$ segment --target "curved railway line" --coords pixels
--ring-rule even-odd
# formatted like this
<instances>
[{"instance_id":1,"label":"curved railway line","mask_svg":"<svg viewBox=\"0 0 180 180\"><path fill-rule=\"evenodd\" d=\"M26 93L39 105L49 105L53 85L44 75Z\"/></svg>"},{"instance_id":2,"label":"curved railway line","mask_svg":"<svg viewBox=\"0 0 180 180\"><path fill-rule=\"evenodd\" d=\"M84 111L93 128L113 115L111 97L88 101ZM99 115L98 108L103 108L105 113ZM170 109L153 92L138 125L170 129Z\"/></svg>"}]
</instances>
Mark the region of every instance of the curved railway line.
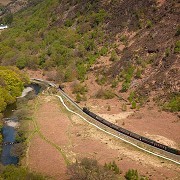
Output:
<instances>
[{"instance_id":1,"label":"curved railway line","mask_svg":"<svg viewBox=\"0 0 180 180\"><path fill-rule=\"evenodd\" d=\"M66 104L64 102L61 96L56 95L60 100L66 109L71 112L77 115L84 120L90 124L94 126L100 130L125 142L132 145L137 148L155 156L168 160L177 164L180 165L180 155L179 153L180 151L169 147L159 143L161 145L173 150L174 151L167 152L166 149L162 148L160 148L160 152L158 153L152 151L154 150L149 150L146 148L139 145L138 146L138 141L151 147L150 149L152 148L159 151L159 147L157 145L156 147L147 142L142 142L141 140L126 134L122 132L118 132L117 134L117 129L113 127L113 125L117 127L119 127L105 120L104 119L99 121L98 118L102 119L102 118L93 113L89 111L91 113L86 113L88 112L84 110L87 108L83 108L83 109L76 103L66 94L65 94L61 88L60 88L55 84L48 81L46 81L39 79L30 79L33 81L47 84L50 86L58 89L62 96L75 106L80 112L81 113L85 114L99 122L99 124L92 122L86 118L76 112L75 112L68 108ZM158 143L154 141L152 139L151 141L156 143ZM148 139L147 138L137 135L146 139ZM133 139L135 142L130 141ZM131 132L132 134L136 134L132 132ZM128 130L124 129L125 130L129 132ZM123 136L123 137L121 136L122 134ZM103 127L106 126L105 128ZM115 134L114 132L115 130Z\"/></svg>"}]
</instances>

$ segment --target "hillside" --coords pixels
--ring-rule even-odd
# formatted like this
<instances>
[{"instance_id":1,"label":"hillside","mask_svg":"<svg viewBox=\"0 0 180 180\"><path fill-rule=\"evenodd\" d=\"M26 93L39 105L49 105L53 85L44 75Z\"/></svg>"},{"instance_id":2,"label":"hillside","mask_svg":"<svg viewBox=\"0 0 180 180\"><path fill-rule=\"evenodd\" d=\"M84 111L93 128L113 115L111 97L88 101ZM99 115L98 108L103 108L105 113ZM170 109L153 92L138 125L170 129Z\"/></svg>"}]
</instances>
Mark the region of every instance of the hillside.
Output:
<instances>
[{"instance_id":1,"label":"hillside","mask_svg":"<svg viewBox=\"0 0 180 180\"><path fill-rule=\"evenodd\" d=\"M12 23L10 29L2 33L0 37L1 42L0 47L0 61L1 65L14 65L21 69L27 68L35 70L42 69L44 74L48 79L56 81L57 83L72 82L79 80L82 87L88 83L87 77L92 73L97 85L109 90L107 95L102 93L101 97L113 98L115 94L126 100L129 100L133 108L153 99L166 110L175 111L179 111L180 104L179 93L179 64L178 62L180 45L179 36L179 10L180 4L178 0L173 0L160 1L150 0L106 1L97 0L93 1L79 0L81 1L55 0L47 0L43 1L29 1L28 7L14 14L13 21L5 16L1 21ZM88 89L84 90L81 88L75 92L77 101L85 100Z\"/></svg>"}]
</instances>

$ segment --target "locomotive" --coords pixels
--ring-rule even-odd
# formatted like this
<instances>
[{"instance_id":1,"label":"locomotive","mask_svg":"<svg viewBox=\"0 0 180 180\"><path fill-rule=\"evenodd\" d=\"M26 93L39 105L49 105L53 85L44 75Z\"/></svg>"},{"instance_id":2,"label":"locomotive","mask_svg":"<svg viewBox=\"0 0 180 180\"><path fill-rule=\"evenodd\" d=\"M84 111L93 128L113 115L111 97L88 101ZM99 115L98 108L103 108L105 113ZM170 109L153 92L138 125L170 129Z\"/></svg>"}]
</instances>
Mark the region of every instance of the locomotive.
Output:
<instances>
[{"instance_id":1,"label":"locomotive","mask_svg":"<svg viewBox=\"0 0 180 180\"><path fill-rule=\"evenodd\" d=\"M162 144L155 141L139 135L123 128L116 125L106 120L101 117L90 111L85 107L83 109L84 114L85 113L94 119L95 119L101 123L113 129L118 132L126 135L131 137L135 139L143 142L150 145L163 150L171 153L176 155L180 155L180 150L175 149Z\"/></svg>"}]
</instances>

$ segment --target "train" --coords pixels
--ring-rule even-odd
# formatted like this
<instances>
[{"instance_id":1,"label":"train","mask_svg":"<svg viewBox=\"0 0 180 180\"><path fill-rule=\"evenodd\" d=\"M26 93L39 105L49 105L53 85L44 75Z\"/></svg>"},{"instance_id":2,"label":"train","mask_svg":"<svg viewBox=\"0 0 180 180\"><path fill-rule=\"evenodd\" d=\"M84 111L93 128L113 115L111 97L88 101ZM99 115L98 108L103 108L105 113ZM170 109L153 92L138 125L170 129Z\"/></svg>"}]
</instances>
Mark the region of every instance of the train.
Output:
<instances>
[{"instance_id":1,"label":"train","mask_svg":"<svg viewBox=\"0 0 180 180\"><path fill-rule=\"evenodd\" d=\"M128 130L118 126L106 120L92 112L87 109L89 108L83 107L83 112L85 113L94 119L107 126L113 129L118 132L135 139L147 144L163 150L176 155L180 155L180 150L175 149L162 144L150 139L137 134Z\"/></svg>"}]
</instances>

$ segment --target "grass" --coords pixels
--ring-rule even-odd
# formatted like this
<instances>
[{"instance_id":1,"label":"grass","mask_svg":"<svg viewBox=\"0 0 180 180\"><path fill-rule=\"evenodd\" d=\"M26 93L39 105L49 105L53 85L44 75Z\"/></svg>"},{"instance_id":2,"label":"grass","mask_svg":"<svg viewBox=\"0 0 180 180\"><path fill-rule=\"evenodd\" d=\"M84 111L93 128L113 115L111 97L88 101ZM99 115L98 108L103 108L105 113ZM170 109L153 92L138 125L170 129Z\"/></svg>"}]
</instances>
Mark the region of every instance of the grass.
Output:
<instances>
[{"instance_id":1,"label":"grass","mask_svg":"<svg viewBox=\"0 0 180 180\"><path fill-rule=\"evenodd\" d=\"M175 95L171 97L169 101L170 102L166 102L163 106L163 109L168 111L175 112L179 112L180 110L180 95Z\"/></svg>"},{"instance_id":2,"label":"grass","mask_svg":"<svg viewBox=\"0 0 180 180\"><path fill-rule=\"evenodd\" d=\"M54 143L45 136L41 131L36 118L35 115L38 110L40 106L40 97L37 97L36 101L35 99L34 108L34 115L32 119L32 121L34 125L34 130L30 136L28 137L27 142L30 142L35 134L37 133L41 139L48 143L49 144L57 150L58 150L64 159L65 162L68 166L70 163L68 159L65 154L65 153L62 148L58 145Z\"/></svg>"}]
</instances>

